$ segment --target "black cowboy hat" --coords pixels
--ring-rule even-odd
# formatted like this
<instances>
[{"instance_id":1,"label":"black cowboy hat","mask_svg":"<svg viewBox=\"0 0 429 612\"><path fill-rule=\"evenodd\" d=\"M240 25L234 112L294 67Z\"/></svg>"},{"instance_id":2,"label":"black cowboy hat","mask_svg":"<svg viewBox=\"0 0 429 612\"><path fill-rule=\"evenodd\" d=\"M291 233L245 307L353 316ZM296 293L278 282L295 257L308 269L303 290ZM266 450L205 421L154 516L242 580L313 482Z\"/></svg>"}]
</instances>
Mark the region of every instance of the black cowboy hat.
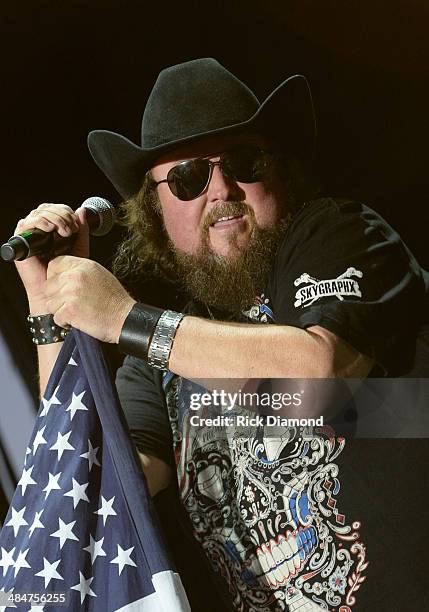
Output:
<instances>
[{"instance_id":1,"label":"black cowboy hat","mask_svg":"<svg viewBox=\"0 0 429 612\"><path fill-rule=\"evenodd\" d=\"M308 160L313 153L315 138L315 120L310 89L306 78L301 75L294 75L282 82L261 104L249 88L213 58L203 58L194 60L166 68L160 73L147 102L142 121L141 136L141 147L119 134L104 130L93 130L88 137L89 150L96 163L124 198L131 197L140 189L144 175L159 157L178 146L209 136L252 131L272 135L281 148Z\"/></svg>"}]
</instances>

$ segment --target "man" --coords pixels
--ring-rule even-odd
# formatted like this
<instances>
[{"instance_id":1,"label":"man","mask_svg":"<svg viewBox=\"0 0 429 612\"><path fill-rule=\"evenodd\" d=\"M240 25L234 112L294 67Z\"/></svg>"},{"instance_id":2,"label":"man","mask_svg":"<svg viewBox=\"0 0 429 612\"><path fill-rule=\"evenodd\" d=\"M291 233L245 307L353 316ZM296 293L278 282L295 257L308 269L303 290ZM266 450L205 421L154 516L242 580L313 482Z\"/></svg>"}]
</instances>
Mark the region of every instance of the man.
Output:
<instances>
[{"instance_id":1,"label":"man","mask_svg":"<svg viewBox=\"0 0 429 612\"><path fill-rule=\"evenodd\" d=\"M150 274L175 282L191 300L181 314L137 303L110 272L88 259L88 237L83 210L75 212L63 205L43 204L17 225L16 234L32 226L66 235L78 232L72 255L54 258L48 265L37 259L16 263L29 297L30 315L52 314L54 326L77 328L105 342L118 343L127 356L116 377L119 395L153 496L174 485L173 470L177 470L180 496L194 535L228 590L234 611L298 609L320 610L319 603L341 596L351 598L359 583L345 588L350 569L363 581L365 547L359 547L359 561L343 566L331 539L352 533L337 509L329 477L337 469L334 459L343 450L341 441L327 443L323 434L287 429L272 439L260 427L254 435L231 438L209 427L192 428L191 398L201 391L195 380L214 378L240 379L241 389L251 379L363 378L375 372L391 375L406 372L423 309L425 286L423 272L394 231L373 211L357 203L326 198L312 199L312 189L307 178L315 131L311 97L306 80L298 75L283 82L261 105L244 84L212 59L200 59L162 71L147 103L142 122L142 147L138 147L120 135L98 130L89 135L91 155L126 200L122 207L128 234L116 258L116 271ZM60 346L54 342L38 348L42 394ZM331 560L329 582L318 581L328 554ZM409 301L416 307L413 321L405 316Z\"/></svg>"}]
</instances>

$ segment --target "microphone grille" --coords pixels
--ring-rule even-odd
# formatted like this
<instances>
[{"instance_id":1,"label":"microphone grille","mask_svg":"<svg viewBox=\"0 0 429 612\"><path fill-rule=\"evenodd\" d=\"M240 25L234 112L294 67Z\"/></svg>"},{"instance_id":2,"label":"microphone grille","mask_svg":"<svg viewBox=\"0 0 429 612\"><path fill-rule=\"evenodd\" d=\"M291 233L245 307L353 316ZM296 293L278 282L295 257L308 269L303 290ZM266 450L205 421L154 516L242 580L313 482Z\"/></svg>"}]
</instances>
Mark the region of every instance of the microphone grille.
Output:
<instances>
[{"instance_id":1,"label":"microphone grille","mask_svg":"<svg viewBox=\"0 0 429 612\"><path fill-rule=\"evenodd\" d=\"M97 196L89 197L83 202L81 206L91 210L98 214L100 221L98 228L91 229L91 235L99 236L103 236L110 232L116 220L115 207L107 200Z\"/></svg>"}]
</instances>

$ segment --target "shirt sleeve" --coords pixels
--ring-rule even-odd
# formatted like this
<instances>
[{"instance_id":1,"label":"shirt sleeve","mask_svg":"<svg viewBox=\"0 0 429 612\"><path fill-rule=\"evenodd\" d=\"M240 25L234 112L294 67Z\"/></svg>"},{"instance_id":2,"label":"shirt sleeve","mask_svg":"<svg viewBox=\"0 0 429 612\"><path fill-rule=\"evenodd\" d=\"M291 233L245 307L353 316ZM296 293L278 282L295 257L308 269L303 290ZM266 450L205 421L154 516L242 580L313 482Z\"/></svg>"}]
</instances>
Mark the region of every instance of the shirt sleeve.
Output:
<instances>
[{"instance_id":1,"label":"shirt sleeve","mask_svg":"<svg viewBox=\"0 0 429 612\"><path fill-rule=\"evenodd\" d=\"M302 328L319 325L336 334L361 352L374 358L385 374L394 376L404 369L413 352L416 329L421 319L424 306L424 282L421 268L396 232L373 210L356 202L324 198L307 204L292 223L278 252L268 290L277 323L291 325Z\"/></svg>"},{"instance_id":2,"label":"shirt sleeve","mask_svg":"<svg viewBox=\"0 0 429 612\"><path fill-rule=\"evenodd\" d=\"M156 457L171 465L174 465L172 435L166 406L162 389L161 377L142 360L131 356L126 356L122 366L117 370L116 379L116 385L119 397L130 431L131 437L137 448L142 452Z\"/></svg>"}]
</instances>

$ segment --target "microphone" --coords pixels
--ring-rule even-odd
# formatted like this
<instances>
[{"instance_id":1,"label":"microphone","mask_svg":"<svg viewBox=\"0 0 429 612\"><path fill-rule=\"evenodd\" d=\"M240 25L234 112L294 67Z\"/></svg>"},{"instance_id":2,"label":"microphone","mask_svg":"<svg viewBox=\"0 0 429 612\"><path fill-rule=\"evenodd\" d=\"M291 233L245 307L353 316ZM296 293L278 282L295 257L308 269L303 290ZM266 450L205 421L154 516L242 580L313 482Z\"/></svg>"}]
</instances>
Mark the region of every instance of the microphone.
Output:
<instances>
[{"instance_id":1,"label":"microphone","mask_svg":"<svg viewBox=\"0 0 429 612\"><path fill-rule=\"evenodd\" d=\"M25 231L21 234L12 236L8 241L0 247L0 254L2 259L7 262L11 262L16 260L20 261L36 255L45 255L50 257L66 253L76 238L76 234L68 237L62 237L56 232L46 232L37 228ZM95 196L87 199L83 202L81 206L86 209L86 219L90 230L90 234L96 236L104 236L111 230L115 222L116 218L114 206L107 200L100 197Z\"/></svg>"}]
</instances>

